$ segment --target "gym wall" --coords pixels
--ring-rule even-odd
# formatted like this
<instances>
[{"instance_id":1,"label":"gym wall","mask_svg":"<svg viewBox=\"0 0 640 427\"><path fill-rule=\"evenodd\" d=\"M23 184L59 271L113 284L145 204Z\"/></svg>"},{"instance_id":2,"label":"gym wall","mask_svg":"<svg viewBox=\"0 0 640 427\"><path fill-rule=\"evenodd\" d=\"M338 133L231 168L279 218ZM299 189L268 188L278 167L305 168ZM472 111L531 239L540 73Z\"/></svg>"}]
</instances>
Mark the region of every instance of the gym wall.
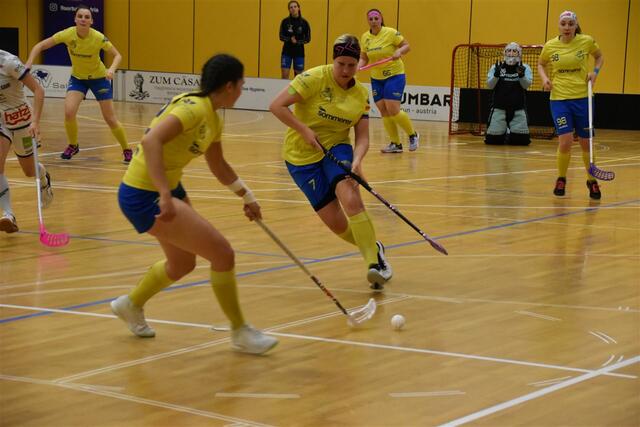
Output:
<instances>
[{"instance_id":1,"label":"gym wall","mask_svg":"<svg viewBox=\"0 0 640 427\"><path fill-rule=\"evenodd\" d=\"M605 64L597 85L598 93L640 94L640 0L443 0L299 0L302 16L310 22L313 40L306 47L306 67L320 65L330 60L332 43L338 35L347 32L360 36L367 29L366 12L371 6L380 9L387 25L399 29L411 45L411 51L405 58L408 85L448 86L450 82L450 63L453 46L465 43L497 43L516 41L522 44L541 44L558 34L557 18L562 10L571 9L577 13L583 32L594 36L605 56ZM278 38L279 23L288 13L286 0L105 0L105 32L123 56L122 68L175 72L199 72L202 63L213 53L222 51L235 54L245 63L247 76L278 78L281 43ZM42 36L42 0L0 0L0 27L19 27L20 57L25 61L29 50Z\"/></svg>"}]
</instances>

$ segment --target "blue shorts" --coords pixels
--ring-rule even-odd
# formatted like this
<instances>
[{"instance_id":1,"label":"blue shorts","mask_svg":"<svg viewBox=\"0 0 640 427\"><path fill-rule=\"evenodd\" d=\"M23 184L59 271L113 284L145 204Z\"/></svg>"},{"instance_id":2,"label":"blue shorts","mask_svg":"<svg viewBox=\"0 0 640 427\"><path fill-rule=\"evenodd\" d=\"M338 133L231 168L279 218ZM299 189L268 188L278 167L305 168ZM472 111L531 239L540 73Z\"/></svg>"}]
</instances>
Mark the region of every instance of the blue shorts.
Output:
<instances>
[{"instance_id":1,"label":"blue shorts","mask_svg":"<svg viewBox=\"0 0 640 427\"><path fill-rule=\"evenodd\" d=\"M374 102L384 99L389 100L394 100L401 101L406 83L406 78L405 74L398 74L383 80L371 79L371 84Z\"/></svg>"},{"instance_id":2,"label":"blue shorts","mask_svg":"<svg viewBox=\"0 0 640 427\"><path fill-rule=\"evenodd\" d=\"M573 132L574 128L579 137L585 138L589 137L588 98L579 98L581 99L559 100L550 100L550 107L556 130L557 135L560 135Z\"/></svg>"},{"instance_id":3,"label":"blue shorts","mask_svg":"<svg viewBox=\"0 0 640 427\"><path fill-rule=\"evenodd\" d=\"M289 70L293 62L294 71L298 72L302 72L304 69L304 56L292 57L283 53L281 56L281 68Z\"/></svg>"},{"instance_id":4,"label":"blue shorts","mask_svg":"<svg viewBox=\"0 0 640 427\"><path fill-rule=\"evenodd\" d=\"M335 191L335 187L341 180L345 179L348 175L340 166L326 156L321 161L303 166L298 166L285 162L288 170L294 181L303 192L316 212L321 209L336 198ZM329 151L339 160L350 165L353 159L353 147L349 144L339 144L332 147Z\"/></svg>"},{"instance_id":5,"label":"blue shorts","mask_svg":"<svg viewBox=\"0 0 640 427\"><path fill-rule=\"evenodd\" d=\"M160 213L159 203L159 193L157 192L139 189L121 183L118 192L118 199L120 207L123 213L139 233L144 233L151 229L155 221L155 216ZM177 187L171 191L172 196L182 200L186 197L186 192L180 182Z\"/></svg>"},{"instance_id":6,"label":"blue shorts","mask_svg":"<svg viewBox=\"0 0 640 427\"><path fill-rule=\"evenodd\" d=\"M98 101L113 99L113 92L111 82L105 78L93 79L79 79L73 76L71 76L68 83L67 91L76 91L81 92L86 95L87 91L90 89Z\"/></svg>"}]
</instances>

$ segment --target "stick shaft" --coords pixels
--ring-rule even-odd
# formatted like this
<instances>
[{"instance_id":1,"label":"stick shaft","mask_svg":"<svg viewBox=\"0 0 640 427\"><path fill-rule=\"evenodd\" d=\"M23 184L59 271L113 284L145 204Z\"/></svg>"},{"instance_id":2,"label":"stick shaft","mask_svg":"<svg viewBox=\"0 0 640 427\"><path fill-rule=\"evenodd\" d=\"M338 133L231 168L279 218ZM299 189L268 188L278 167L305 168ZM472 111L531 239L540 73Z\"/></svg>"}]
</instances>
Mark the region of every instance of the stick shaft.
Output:
<instances>
[{"instance_id":1,"label":"stick shaft","mask_svg":"<svg viewBox=\"0 0 640 427\"><path fill-rule=\"evenodd\" d=\"M345 315L350 316L347 311L342 305L333 295L306 267L289 249L272 231L268 226L259 219L254 220L271 238L295 263L299 267L303 270L324 293L330 298L331 298L336 305Z\"/></svg>"},{"instance_id":2,"label":"stick shaft","mask_svg":"<svg viewBox=\"0 0 640 427\"><path fill-rule=\"evenodd\" d=\"M590 164L594 164L593 157L593 122L592 89L592 83L590 79L588 82L588 109L589 131L589 144Z\"/></svg>"},{"instance_id":3,"label":"stick shaft","mask_svg":"<svg viewBox=\"0 0 640 427\"><path fill-rule=\"evenodd\" d=\"M331 160L337 164L353 179L380 201L388 208L419 234L435 249L443 254L448 255L448 253L444 247L432 239L418 227L414 224L395 207L380 195L361 177L355 173L349 168L339 161L333 154L320 144L326 156L328 156Z\"/></svg>"},{"instance_id":4,"label":"stick shaft","mask_svg":"<svg viewBox=\"0 0 640 427\"><path fill-rule=\"evenodd\" d=\"M385 63L390 61L394 58L391 57L388 57L366 65L360 68L359 71L363 71L374 67Z\"/></svg>"},{"instance_id":5,"label":"stick shaft","mask_svg":"<svg viewBox=\"0 0 640 427\"><path fill-rule=\"evenodd\" d=\"M34 161L36 182L37 198L37 203L39 220L41 225L43 224L42 210L41 191L40 192L41 182L38 157L38 141L34 138L32 138L33 154Z\"/></svg>"}]
</instances>

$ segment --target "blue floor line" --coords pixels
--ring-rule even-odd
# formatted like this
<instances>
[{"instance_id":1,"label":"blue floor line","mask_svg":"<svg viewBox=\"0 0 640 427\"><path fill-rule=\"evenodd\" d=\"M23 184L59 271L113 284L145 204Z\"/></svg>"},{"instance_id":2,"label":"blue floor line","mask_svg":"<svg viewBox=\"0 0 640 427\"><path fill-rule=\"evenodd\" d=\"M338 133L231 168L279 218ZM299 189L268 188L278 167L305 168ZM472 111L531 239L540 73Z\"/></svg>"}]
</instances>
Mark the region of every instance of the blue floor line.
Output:
<instances>
[{"instance_id":1,"label":"blue floor line","mask_svg":"<svg viewBox=\"0 0 640 427\"><path fill-rule=\"evenodd\" d=\"M485 227L473 230L457 232L433 238L439 240L467 235L542 221L549 219L558 218L579 214L592 212L609 208L640 202L640 200L630 200L632 201L620 202L604 206L596 206L587 208L580 210L544 216L527 220L516 221L509 223ZM265 273L288 269L296 267L295 263L286 265L256 270L237 274L237 277L245 277ZM6 323L53 314L56 312L44 311L36 313L0 319L0 324ZM60 308L57 310L75 310L111 302L116 297ZM306 262L305 265L313 264L351 257L359 254L359 252L350 252L343 254L325 258L315 259ZM208 279L169 287L162 291L167 292L196 286L210 283ZM417 240L417 241L388 245L387 248L395 248L409 246L424 243L426 240Z\"/></svg>"}]
</instances>

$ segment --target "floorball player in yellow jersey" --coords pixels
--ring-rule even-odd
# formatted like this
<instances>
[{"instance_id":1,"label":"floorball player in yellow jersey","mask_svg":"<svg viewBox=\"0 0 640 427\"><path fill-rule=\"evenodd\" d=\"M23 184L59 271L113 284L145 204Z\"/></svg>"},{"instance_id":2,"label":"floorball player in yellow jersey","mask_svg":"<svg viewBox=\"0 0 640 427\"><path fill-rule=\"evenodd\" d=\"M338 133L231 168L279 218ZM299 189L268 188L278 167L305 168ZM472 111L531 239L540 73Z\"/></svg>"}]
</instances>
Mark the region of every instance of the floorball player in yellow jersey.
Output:
<instances>
[{"instance_id":1,"label":"floorball player in yellow jersey","mask_svg":"<svg viewBox=\"0 0 640 427\"><path fill-rule=\"evenodd\" d=\"M382 243L377 241L373 224L364 206L357 183L350 179L341 167L323 154L320 144L344 164L350 164L353 171L361 175L362 161L369 147L368 90L354 78L360 56L360 46L356 36L345 34L336 39L333 48L333 63L309 69L297 76L271 103L269 110L288 127L283 148L283 156L290 175L303 192L322 221L336 234L344 240L358 247L367 265L367 278L372 289L380 291L392 275L392 270L386 259ZM353 126L355 133L355 145L351 145L349 131ZM296 106L293 112L288 108L292 105Z\"/></svg>"},{"instance_id":2,"label":"floorball player in yellow jersey","mask_svg":"<svg viewBox=\"0 0 640 427\"><path fill-rule=\"evenodd\" d=\"M69 160L79 152L77 114L80 104L85 98L87 91L91 90L99 104L104 119L123 151L123 161L126 165L131 161L132 151L129 147L124 129L116 117L112 101L113 97L112 80L121 60L122 56L106 36L91 27L93 23L92 13L88 7L78 6L75 15L75 26L67 28L36 44L33 48L26 63L27 68L31 68L34 61L43 51L61 43L66 44L72 65L72 69L64 104L64 125L69 145L61 155L62 159ZM101 49L114 57L111 66L107 69L99 57Z\"/></svg>"},{"instance_id":3,"label":"floorball player in yellow jersey","mask_svg":"<svg viewBox=\"0 0 640 427\"><path fill-rule=\"evenodd\" d=\"M559 142L557 153L558 176L554 190L555 196L565 196L567 170L570 162L574 129L577 134L582 151L582 157L587 173L587 182L590 198L597 200L601 198L601 192L596 178L589 174L590 159L589 150L589 122L587 81L595 82L604 62L604 58L598 45L592 37L581 33L576 14L571 11L563 11L559 18L559 35L546 42L539 58L538 69L545 90L551 90L550 99L550 107ZM595 63L593 70L588 72L588 59L590 55L594 57ZM553 76L551 80L547 74L548 66Z\"/></svg>"},{"instance_id":4,"label":"floorball player in yellow jersey","mask_svg":"<svg viewBox=\"0 0 640 427\"><path fill-rule=\"evenodd\" d=\"M197 254L211 263L210 277L213 290L223 311L231 323L233 348L238 351L261 355L275 346L278 341L245 323L238 300L233 249L222 233L194 210L180 181L184 167L193 159L204 155L210 169L220 182L243 199L245 215L251 220L261 219L261 209L252 193L224 158L221 141L223 123L216 110L222 108L231 108L242 93L244 66L237 58L220 53L209 59L203 67L199 92L178 95L162 108L143 137L119 188L118 199L122 211L139 233L149 233L159 241L166 258L154 264L131 292L112 301L111 306L114 313L126 323L131 332L140 337L155 337L155 332L144 319L143 306L154 295L189 273L195 268Z\"/></svg>"}]
</instances>

